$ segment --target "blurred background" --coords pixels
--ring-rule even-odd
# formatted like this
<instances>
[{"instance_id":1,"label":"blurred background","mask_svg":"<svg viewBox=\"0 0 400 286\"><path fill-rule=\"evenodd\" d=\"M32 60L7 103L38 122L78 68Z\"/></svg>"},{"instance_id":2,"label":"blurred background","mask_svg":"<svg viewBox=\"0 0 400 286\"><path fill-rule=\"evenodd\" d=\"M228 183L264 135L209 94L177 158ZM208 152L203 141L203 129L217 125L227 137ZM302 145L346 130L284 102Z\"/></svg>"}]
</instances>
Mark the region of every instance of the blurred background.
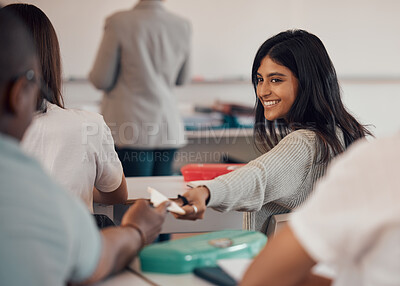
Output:
<instances>
[{"instance_id":1,"label":"blurred background","mask_svg":"<svg viewBox=\"0 0 400 286\"><path fill-rule=\"evenodd\" d=\"M193 32L192 53L192 84L175 89L184 116L191 116L195 106L210 106L216 101L241 104L250 107L254 105L255 97L250 81L250 74L253 58L257 49L267 38L284 30L294 28L304 29L317 35L324 43L336 68L341 84L345 104L357 118L366 124L373 124L372 130L378 138L400 130L400 120L397 116L400 99L400 20L398 14L400 10L400 0L341 0L335 1L313 0L165 0L168 9L191 20ZM86 79L88 73L93 63L102 35L105 18L116 11L132 7L138 2L133 0L38 0L36 1L1 1L5 4L17 2L25 2L35 4L47 14L54 25L60 41L65 82L64 87L64 95L66 106L97 111L103 93L94 89Z\"/></svg>"}]
</instances>

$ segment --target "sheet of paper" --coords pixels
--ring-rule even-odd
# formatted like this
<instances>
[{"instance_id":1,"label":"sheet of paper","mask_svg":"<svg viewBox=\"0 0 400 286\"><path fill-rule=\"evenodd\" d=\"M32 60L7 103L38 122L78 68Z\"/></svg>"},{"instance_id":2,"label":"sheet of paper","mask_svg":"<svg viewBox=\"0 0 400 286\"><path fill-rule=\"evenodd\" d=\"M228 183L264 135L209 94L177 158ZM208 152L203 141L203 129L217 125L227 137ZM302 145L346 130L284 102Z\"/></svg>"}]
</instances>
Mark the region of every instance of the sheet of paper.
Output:
<instances>
[{"instance_id":1,"label":"sheet of paper","mask_svg":"<svg viewBox=\"0 0 400 286\"><path fill-rule=\"evenodd\" d=\"M153 188L149 187L148 186L147 190L150 194L151 195L150 200L152 204L156 207L158 206L165 201L169 201L169 199L161 193ZM175 203L176 202L171 201L171 205L167 208L168 211L173 212L179 214L185 214L185 211Z\"/></svg>"},{"instance_id":2,"label":"sheet of paper","mask_svg":"<svg viewBox=\"0 0 400 286\"><path fill-rule=\"evenodd\" d=\"M247 269L250 265L252 261L252 259L241 258L237 258L235 259L221 259L217 261L218 266L220 267L228 274L234 279L239 282L240 281L241 281Z\"/></svg>"}]
</instances>

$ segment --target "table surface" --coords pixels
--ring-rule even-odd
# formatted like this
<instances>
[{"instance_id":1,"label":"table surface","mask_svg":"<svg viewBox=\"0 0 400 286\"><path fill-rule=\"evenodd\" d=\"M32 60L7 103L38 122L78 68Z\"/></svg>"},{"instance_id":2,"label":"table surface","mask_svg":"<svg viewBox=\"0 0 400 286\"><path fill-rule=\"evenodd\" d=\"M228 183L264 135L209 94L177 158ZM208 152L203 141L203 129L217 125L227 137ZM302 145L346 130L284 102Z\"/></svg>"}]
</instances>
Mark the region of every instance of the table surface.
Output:
<instances>
[{"instance_id":1,"label":"table surface","mask_svg":"<svg viewBox=\"0 0 400 286\"><path fill-rule=\"evenodd\" d=\"M207 286L214 285L202 279L197 277L193 273L188 274L172 275L163 274L143 273L143 275L150 281L148 282L135 274L128 271L125 271L120 274L109 278L101 283L97 283L96 286L143 286L154 285L171 286L182 285L203 286Z\"/></svg>"},{"instance_id":2,"label":"table surface","mask_svg":"<svg viewBox=\"0 0 400 286\"><path fill-rule=\"evenodd\" d=\"M243 221L243 213L234 211L230 212L222 213L209 208L205 214L204 219L195 221L181 220L175 219L173 215L168 214L163 226L161 233L182 233L205 232L229 229L242 229ZM131 203L135 200L140 198L149 199L150 195L147 191L147 187L152 187L164 194L169 198L176 198L178 194L183 194L189 189L183 180L183 176L161 176L159 177L132 177L126 178L128 189L128 203Z\"/></svg>"},{"instance_id":3,"label":"table surface","mask_svg":"<svg viewBox=\"0 0 400 286\"><path fill-rule=\"evenodd\" d=\"M127 271L122 272L122 273L110 278L102 283L96 284L96 286L133 286L131 285L139 286L158 285L167 286L186 285L201 286L205 286L214 285L202 279L197 277L191 273L187 274L173 275L162 274L148 273L149 272L142 273L138 271L141 275L145 277L144 279L134 273ZM335 279L335 273L332 268L324 264L319 264L315 265L311 271L315 274L330 279ZM138 269L138 265L137 260L133 263L136 264L135 269Z\"/></svg>"},{"instance_id":4,"label":"table surface","mask_svg":"<svg viewBox=\"0 0 400 286\"><path fill-rule=\"evenodd\" d=\"M204 219L195 221L189 221L177 220L169 213L163 226L162 233L202 232L213 231L227 229L242 229L242 222L243 214L240 212L233 212L221 213L207 208ZM182 285L205 286L213 285L191 273L187 274L173 275L153 273L146 272L141 274L151 281L150 283L137 275L129 271L125 271L118 275L113 277L96 285L101 286L128 286L135 285L139 286L146 285L161 285L169 286ZM162 177L132 177L126 178L128 189L128 203L140 198L149 199L150 195L147 191L147 187L151 187L156 189L165 195L170 198L176 198L178 194L182 194L189 189L184 181L182 176L166 176ZM140 269L137 265L133 269Z\"/></svg>"},{"instance_id":5,"label":"table surface","mask_svg":"<svg viewBox=\"0 0 400 286\"><path fill-rule=\"evenodd\" d=\"M126 178L128 190L128 203L132 203L134 200L142 198L145 199L150 199L150 195L147 191L147 187L151 187L159 191L167 197L170 198L176 198L178 194L182 194L189 189L183 179L183 176L156 176L154 177L130 177Z\"/></svg>"},{"instance_id":6,"label":"table surface","mask_svg":"<svg viewBox=\"0 0 400 286\"><path fill-rule=\"evenodd\" d=\"M184 285L203 286L207 286L214 285L200 278L196 277L193 273L183 274L162 274L146 272L140 272L140 266L139 259L136 257L130 266L137 274L127 270L100 283L96 284L96 286L133 286L131 285L140 286L156 285L169 286Z\"/></svg>"}]
</instances>

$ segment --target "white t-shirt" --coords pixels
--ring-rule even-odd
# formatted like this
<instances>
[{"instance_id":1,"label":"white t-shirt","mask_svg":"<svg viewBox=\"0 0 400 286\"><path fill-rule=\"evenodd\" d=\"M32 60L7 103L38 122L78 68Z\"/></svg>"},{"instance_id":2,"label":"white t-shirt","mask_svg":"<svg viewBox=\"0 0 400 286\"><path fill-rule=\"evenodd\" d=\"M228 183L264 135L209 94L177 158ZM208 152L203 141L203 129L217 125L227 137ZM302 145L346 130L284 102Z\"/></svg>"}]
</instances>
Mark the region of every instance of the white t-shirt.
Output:
<instances>
[{"instance_id":1,"label":"white t-shirt","mask_svg":"<svg viewBox=\"0 0 400 286\"><path fill-rule=\"evenodd\" d=\"M391 138L377 140L371 143L364 142L356 143L347 152L336 159L328 170L326 177L317 184L315 192L309 200L293 214L289 223L296 237L305 249L314 260L333 266L337 275L334 285L361 285L366 286L387 285L400 286L400 133Z\"/></svg>"},{"instance_id":2,"label":"white t-shirt","mask_svg":"<svg viewBox=\"0 0 400 286\"><path fill-rule=\"evenodd\" d=\"M47 103L47 113L41 113L36 115L33 122L25 134L22 143L22 148L41 162L46 170L71 193L82 199L89 209L93 212L93 185L101 192L111 192L118 188L121 183L123 171L121 163L114 148L114 144L110 130L104 121L101 115L85 111L61 108L56 105Z\"/></svg>"}]
</instances>

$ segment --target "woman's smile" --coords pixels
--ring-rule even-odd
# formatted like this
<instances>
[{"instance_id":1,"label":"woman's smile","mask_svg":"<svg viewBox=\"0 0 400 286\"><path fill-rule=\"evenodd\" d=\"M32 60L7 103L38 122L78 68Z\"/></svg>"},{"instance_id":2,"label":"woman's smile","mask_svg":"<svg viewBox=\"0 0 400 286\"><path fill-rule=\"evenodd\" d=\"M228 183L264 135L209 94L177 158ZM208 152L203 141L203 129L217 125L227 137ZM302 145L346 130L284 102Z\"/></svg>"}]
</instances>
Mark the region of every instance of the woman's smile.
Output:
<instances>
[{"instance_id":1,"label":"woman's smile","mask_svg":"<svg viewBox=\"0 0 400 286\"><path fill-rule=\"evenodd\" d=\"M280 101L281 100L265 100L267 101L263 101L263 104L265 108L271 108L276 106Z\"/></svg>"}]
</instances>

